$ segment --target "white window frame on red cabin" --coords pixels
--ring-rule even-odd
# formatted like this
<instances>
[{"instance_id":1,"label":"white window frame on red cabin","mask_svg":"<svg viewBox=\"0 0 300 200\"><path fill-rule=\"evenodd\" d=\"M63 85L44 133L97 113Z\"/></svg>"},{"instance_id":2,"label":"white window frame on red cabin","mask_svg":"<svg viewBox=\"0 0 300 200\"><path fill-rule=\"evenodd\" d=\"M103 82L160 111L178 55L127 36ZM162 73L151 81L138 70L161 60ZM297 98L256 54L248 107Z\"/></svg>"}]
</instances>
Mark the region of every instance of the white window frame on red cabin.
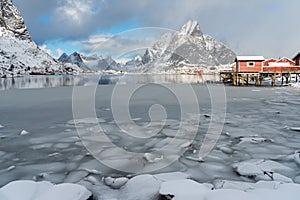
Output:
<instances>
[{"instance_id":1,"label":"white window frame on red cabin","mask_svg":"<svg viewBox=\"0 0 300 200\"><path fill-rule=\"evenodd\" d=\"M248 61L247 63L247 67L255 67L255 63L256 64L254 61ZM251 62L251 66L250 64Z\"/></svg>"}]
</instances>

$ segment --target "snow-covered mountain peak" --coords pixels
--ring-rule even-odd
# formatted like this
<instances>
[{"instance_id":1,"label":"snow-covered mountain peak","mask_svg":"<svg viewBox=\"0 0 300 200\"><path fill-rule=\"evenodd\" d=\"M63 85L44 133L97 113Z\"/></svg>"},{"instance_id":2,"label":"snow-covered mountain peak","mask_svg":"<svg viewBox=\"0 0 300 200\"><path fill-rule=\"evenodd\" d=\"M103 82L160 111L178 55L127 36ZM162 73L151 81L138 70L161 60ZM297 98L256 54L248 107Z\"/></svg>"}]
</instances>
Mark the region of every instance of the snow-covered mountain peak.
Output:
<instances>
[{"instance_id":1,"label":"snow-covered mountain peak","mask_svg":"<svg viewBox=\"0 0 300 200\"><path fill-rule=\"evenodd\" d=\"M176 68L184 66L187 64L190 64L203 67L224 65L233 63L236 56L234 52L221 42L207 35L203 34L197 21L193 21L191 20L186 23L179 32L171 33L167 33L161 36L161 37L152 47L147 49L143 57L141 70L148 71L167 71Z\"/></svg>"},{"instance_id":2,"label":"snow-covered mountain peak","mask_svg":"<svg viewBox=\"0 0 300 200\"><path fill-rule=\"evenodd\" d=\"M181 35L185 35L198 36L202 36L203 34L200 28L200 26L198 22L194 20L190 20L185 24L184 24L179 33Z\"/></svg>"},{"instance_id":3,"label":"snow-covered mountain peak","mask_svg":"<svg viewBox=\"0 0 300 200\"><path fill-rule=\"evenodd\" d=\"M77 52L75 52L68 56L66 53L62 54L58 60L64 63L65 64L69 64L78 66L80 68L85 71L102 71L108 69L115 69L121 67L121 65L115 61L112 57L108 56L109 57L104 58L101 56L95 55L97 54L87 56Z\"/></svg>"},{"instance_id":4,"label":"snow-covered mountain peak","mask_svg":"<svg viewBox=\"0 0 300 200\"><path fill-rule=\"evenodd\" d=\"M68 56L66 53L63 53L58 59L58 61L62 61L66 59Z\"/></svg>"},{"instance_id":5,"label":"snow-covered mountain peak","mask_svg":"<svg viewBox=\"0 0 300 200\"><path fill-rule=\"evenodd\" d=\"M10 36L14 36L19 39L24 40L30 40L31 42L31 37L28 31L24 21L20 13L13 3L12 0L0 0L0 35L1 37Z\"/></svg>"}]
</instances>

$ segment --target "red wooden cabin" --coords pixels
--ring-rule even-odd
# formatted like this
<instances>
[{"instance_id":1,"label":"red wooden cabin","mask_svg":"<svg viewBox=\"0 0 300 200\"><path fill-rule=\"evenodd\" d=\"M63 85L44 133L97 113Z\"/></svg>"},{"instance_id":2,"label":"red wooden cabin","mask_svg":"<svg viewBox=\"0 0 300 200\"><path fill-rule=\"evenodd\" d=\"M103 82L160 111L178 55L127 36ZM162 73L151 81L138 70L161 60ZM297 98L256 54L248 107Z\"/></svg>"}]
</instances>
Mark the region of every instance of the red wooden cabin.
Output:
<instances>
[{"instance_id":1,"label":"red wooden cabin","mask_svg":"<svg viewBox=\"0 0 300 200\"><path fill-rule=\"evenodd\" d=\"M299 71L300 69L300 67L298 66L296 66L295 62L285 57L283 57L278 60L270 59L265 61L264 64L263 70L264 72L279 73L283 73Z\"/></svg>"},{"instance_id":2,"label":"red wooden cabin","mask_svg":"<svg viewBox=\"0 0 300 200\"><path fill-rule=\"evenodd\" d=\"M263 70L263 61L266 59L262 56L237 56L235 62L236 60L236 67L234 71L236 72L243 73L255 73L262 72Z\"/></svg>"},{"instance_id":3,"label":"red wooden cabin","mask_svg":"<svg viewBox=\"0 0 300 200\"><path fill-rule=\"evenodd\" d=\"M269 66L269 63L274 63L278 60L272 58L270 59L268 59L264 61L264 67L267 66Z\"/></svg>"}]
</instances>

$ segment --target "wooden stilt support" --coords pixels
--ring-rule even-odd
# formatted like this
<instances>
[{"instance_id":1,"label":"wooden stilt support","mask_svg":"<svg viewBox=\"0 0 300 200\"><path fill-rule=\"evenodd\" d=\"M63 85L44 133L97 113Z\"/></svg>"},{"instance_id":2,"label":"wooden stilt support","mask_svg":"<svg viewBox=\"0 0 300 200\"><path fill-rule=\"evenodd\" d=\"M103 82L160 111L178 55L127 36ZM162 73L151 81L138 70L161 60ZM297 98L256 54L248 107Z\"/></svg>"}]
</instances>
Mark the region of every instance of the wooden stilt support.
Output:
<instances>
[{"instance_id":1,"label":"wooden stilt support","mask_svg":"<svg viewBox=\"0 0 300 200\"><path fill-rule=\"evenodd\" d=\"M276 75L275 73L272 77L272 86L275 86L276 84Z\"/></svg>"},{"instance_id":2,"label":"wooden stilt support","mask_svg":"<svg viewBox=\"0 0 300 200\"><path fill-rule=\"evenodd\" d=\"M242 85L244 88L245 84L245 77L242 73L241 82L242 80Z\"/></svg>"}]
</instances>

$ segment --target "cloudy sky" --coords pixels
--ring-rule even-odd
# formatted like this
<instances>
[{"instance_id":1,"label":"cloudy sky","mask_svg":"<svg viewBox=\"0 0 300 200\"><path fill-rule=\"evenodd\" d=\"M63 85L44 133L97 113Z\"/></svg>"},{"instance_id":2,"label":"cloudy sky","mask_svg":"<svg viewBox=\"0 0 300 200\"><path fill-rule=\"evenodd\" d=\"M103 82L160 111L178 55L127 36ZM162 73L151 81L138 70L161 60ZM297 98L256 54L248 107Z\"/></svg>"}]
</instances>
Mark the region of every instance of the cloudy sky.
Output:
<instances>
[{"instance_id":1,"label":"cloudy sky","mask_svg":"<svg viewBox=\"0 0 300 200\"><path fill-rule=\"evenodd\" d=\"M98 48L106 40L105 45L99 49L104 54L117 54L124 53L124 48L128 51L150 46L157 37L168 30L178 30L190 18L198 21L203 32L216 38L224 43L240 55L262 55L276 58L282 56L292 57L300 48L300 0L253 0L249 1L241 0L13 0L22 14L33 38L37 44L50 51L55 56L64 52L71 53L75 51L91 52L96 44ZM153 27L144 29L144 27Z\"/></svg>"}]
</instances>

